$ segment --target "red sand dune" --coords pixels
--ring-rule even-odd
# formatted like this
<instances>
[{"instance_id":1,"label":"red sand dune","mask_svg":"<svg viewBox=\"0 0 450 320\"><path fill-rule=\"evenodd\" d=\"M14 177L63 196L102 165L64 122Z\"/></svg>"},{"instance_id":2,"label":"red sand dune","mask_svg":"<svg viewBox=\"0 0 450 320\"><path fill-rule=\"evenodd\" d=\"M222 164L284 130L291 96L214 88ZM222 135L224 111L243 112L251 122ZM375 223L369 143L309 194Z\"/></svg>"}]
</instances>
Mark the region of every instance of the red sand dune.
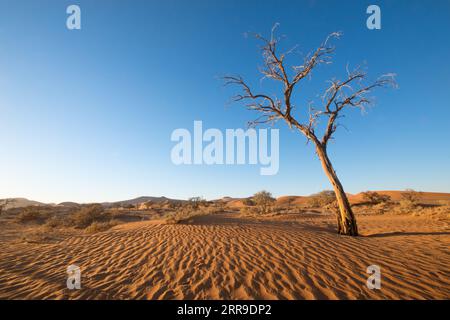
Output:
<instances>
[{"instance_id":1,"label":"red sand dune","mask_svg":"<svg viewBox=\"0 0 450 320\"><path fill-rule=\"evenodd\" d=\"M0 249L0 299L304 299L450 299L450 257L448 247L450 240L448 220L433 220L425 217L399 216L360 216L359 223L362 236L357 238L340 236L335 233L335 220L333 216L316 214L293 215L268 219L242 218L238 214L224 213L199 218L191 224L170 225L149 221L124 224L107 231L91 235L86 234L74 235L59 241L50 243L28 243L10 241ZM66 267L71 264L77 264L82 269L82 289L77 291L66 290ZM368 265L380 265L382 273L382 290L369 290L366 285ZM5 244L6 235L0 233Z\"/></svg>"}]
</instances>

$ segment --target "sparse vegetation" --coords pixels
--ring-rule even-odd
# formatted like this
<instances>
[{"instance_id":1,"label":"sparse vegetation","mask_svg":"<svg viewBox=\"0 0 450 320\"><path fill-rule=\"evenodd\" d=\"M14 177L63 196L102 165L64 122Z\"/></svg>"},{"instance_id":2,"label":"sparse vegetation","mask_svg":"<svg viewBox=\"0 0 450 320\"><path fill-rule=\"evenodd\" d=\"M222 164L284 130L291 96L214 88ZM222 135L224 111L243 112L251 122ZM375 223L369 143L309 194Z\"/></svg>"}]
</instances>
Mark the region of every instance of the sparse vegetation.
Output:
<instances>
[{"instance_id":1,"label":"sparse vegetation","mask_svg":"<svg viewBox=\"0 0 450 320\"><path fill-rule=\"evenodd\" d=\"M85 228L92 224L93 222L105 220L109 219L109 215L106 214L104 209L101 205L93 204L94 205L89 205L82 208L71 217L73 223L75 227L80 228Z\"/></svg>"},{"instance_id":2,"label":"sparse vegetation","mask_svg":"<svg viewBox=\"0 0 450 320\"><path fill-rule=\"evenodd\" d=\"M251 198L246 198L241 202L246 206L254 206L255 204L254 200Z\"/></svg>"},{"instance_id":3,"label":"sparse vegetation","mask_svg":"<svg viewBox=\"0 0 450 320\"><path fill-rule=\"evenodd\" d=\"M113 227L119 224L119 222L115 220L111 220L109 221L103 222L95 221L88 226L85 230L88 233L95 233L104 231L108 230Z\"/></svg>"},{"instance_id":4,"label":"sparse vegetation","mask_svg":"<svg viewBox=\"0 0 450 320\"><path fill-rule=\"evenodd\" d=\"M212 214L219 212L219 211L214 208L208 208L206 207L202 208L194 209L188 206L184 206L173 212L165 216L165 219L166 223L173 224L177 224L185 222L190 222L193 218L207 215Z\"/></svg>"},{"instance_id":5,"label":"sparse vegetation","mask_svg":"<svg viewBox=\"0 0 450 320\"><path fill-rule=\"evenodd\" d=\"M41 215L39 211L34 208L30 207L32 208L25 208L17 217L17 221L23 223L29 222L31 221L35 221L41 218Z\"/></svg>"},{"instance_id":6,"label":"sparse vegetation","mask_svg":"<svg viewBox=\"0 0 450 320\"><path fill-rule=\"evenodd\" d=\"M58 208L48 207L37 207L35 206L23 208L21 212L17 216L17 222L23 223L34 222L38 222L44 225L47 229L51 230L58 227L74 227L78 229L83 229L88 227L95 222L109 222L113 215L105 211L101 205L93 204L95 205L90 205L84 206L76 212L70 212L66 214L58 212Z\"/></svg>"},{"instance_id":7,"label":"sparse vegetation","mask_svg":"<svg viewBox=\"0 0 450 320\"><path fill-rule=\"evenodd\" d=\"M201 206L206 206L206 200L201 197L197 197L192 197L188 199L188 206L189 206L193 209L197 209Z\"/></svg>"},{"instance_id":8,"label":"sparse vegetation","mask_svg":"<svg viewBox=\"0 0 450 320\"><path fill-rule=\"evenodd\" d=\"M421 193L416 191L412 189L408 189L401 193L402 200L401 198L400 202L400 206L407 208L412 208L416 207L419 203L420 197L421 197Z\"/></svg>"},{"instance_id":9,"label":"sparse vegetation","mask_svg":"<svg viewBox=\"0 0 450 320\"><path fill-rule=\"evenodd\" d=\"M150 200L148 201L147 201L140 206L141 209L148 210L152 209L152 208L155 204L155 202Z\"/></svg>"},{"instance_id":10,"label":"sparse vegetation","mask_svg":"<svg viewBox=\"0 0 450 320\"><path fill-rule=\"evenodd\" d=\"M336 202L336 196L334 191L330 190L325 190L318 193L314 194L310 196L307 202L308 207L317 208L321 208L332 205L332 204Z\"/></svg>"},{"instance_id":11,"label":"sparse vegetation","mask_svg":"<svg viewBox=\"0 0 450 320\"><path fill-rule=\"evenodd\" d=\"M29 206L22 209L22 210L17 216L16 220L20 223L36 222L40 222L44 221L49 218L52 214L53 208L36 206Z\"/></svg>"},{"instance_id":12,"label":"sparse vegetation","mask_svg":"<svg viewBox=\"0 0 450 320\"><path fill-rule=\"evenodd\" d=\"M389 202L391 199L391 197L387 195L380 194L376 192L370 191L365 191L367 192L362 192L362 199L367 202L371 204L376 204Z\"/></svg>"},{"instance_id":13,"label":"sparse vegetation","mask_svg":"<svg viewBox=\"0 0 450 320\"><path fill-rule=\"evenodd\" d=\"M193 218L201 216L208 215L216 213L223 211L223 208L222 204L215 203L207 201L201 197L192 197L186 202L182 204L177 204L174 209L174 210L164 216L165 223L176 224L191 221Z\"/></svg>"},{"instance_id":14,"label":"sparse vegetation","mask_svg":"<svg viewBox=\"0 0 450 320\"><path fill-rule=\"evenodd\" d=\"M246 216L267 215L273 213L275 213L275 209L274 205L276 200L273 198L271 193L265 190L263 190L256 193L250 198L245 199L241 202L245 205L240 210L241 214Z\"/></svg>"},{"instance_id":15,"label":"sparse vegetation","mask_svg":"<svg viewBox=\"0 0 450 320\"><path fill-rule=\"evenodd\" d=\"M252 198L260 214L266 214L270 212L275 201L275 200L270 192L263 190L262 191L255 193L253 197Z\"/></svg>"}]
</instances>

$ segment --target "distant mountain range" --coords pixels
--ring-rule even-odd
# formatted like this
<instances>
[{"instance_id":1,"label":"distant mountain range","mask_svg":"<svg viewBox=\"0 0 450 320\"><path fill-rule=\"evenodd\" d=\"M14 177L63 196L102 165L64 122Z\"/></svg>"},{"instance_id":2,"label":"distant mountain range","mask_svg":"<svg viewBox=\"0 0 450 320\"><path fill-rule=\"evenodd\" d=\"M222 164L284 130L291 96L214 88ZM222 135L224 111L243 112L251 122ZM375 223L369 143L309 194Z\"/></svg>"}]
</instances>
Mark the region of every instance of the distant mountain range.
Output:
<instances>
[{"instance_id":1,"label":"distant mountain range","mask_svg":"<svg viewBox=\"0 0 450 320\"><path fill-rule=\"evenodd\" d=\"M72 207L81 205L83 203L69 202L63 202L58 204L52 203L44 203L24 198L8 198L4 199L0 199L0 205L4 203L7 199L8 202L5 209L16 208L31 206L59 206ZM172 199L162 196L163 197L142 196L137 198L120 201L112 202L105 202L101 203L103 206L108 207L134 205L142 203L149 201L152 201L157 203L166 201L175 202L181 202L184 200Z\"/></svg>"},{"instance_id":2,"label":"distant mountain range","mask_svg":"<svg viewBox=\"0 0 450 320\"><path fill-rule=\"evenodd\" d=\"M58 204L50 203L44 203L24 198L10 198L6 199L0 199L0 205L4 203L5 200L13 200L12 202L8 203L5 209L32 206L57 206L72 207L81 205L80 203L72 202L63 202ZM114 207L140 204L149 201L155 202L157 203L166 201L175 202L182 202L186 200L173 199L162 196L162 197L143 196L135 198L121 201L111 202L106 202L100 203L106 207ZM425 203L436 203L440 201L450 201L450 193L421 192L421 200ZM309 196L282 196L277 199L277 203L280 205L287 203L297 204L301 204L308 200ZM224 198L213 200L223 202L230 206L234 206L238 207L243 205L243 200L247 198L242 198L222 197ZM381 194L389 195L393 201L397 201L401 199L401 195L403 191L375 191ZM357 203L362 201L362 193L356 194L348 194L349 201L352 203Z\"/></svg>"},{"instance_id":3,"label":"distant mountain range","mask_svg":"<svg viewBox=\"0 0 450 320\"><path fill-rule=\"evenodd\" d=\"M0 205L4 204L6 200L8 201L7 206L6 204L5 209L16 208L31 206L38 206L49 205L47 204L36 201L31 200L24 198L7 198L7 199L0 199Z\"/></svg>"},{"instance_id":4,"label":"distant mountain range","mask_svg":"<svg viewBox=\"0 0 450 320\"><path fill-rule=\"evenodd\" d=\"M101 203L102 205L107 206L119 206L134 205L150 201L155 202L157 203L166 201L175 202L180 202L184 200L172 199L163 196L161 197L143 196L135 198L127 200L112 202L105 202Z\"/></svg>"}]
</instances>

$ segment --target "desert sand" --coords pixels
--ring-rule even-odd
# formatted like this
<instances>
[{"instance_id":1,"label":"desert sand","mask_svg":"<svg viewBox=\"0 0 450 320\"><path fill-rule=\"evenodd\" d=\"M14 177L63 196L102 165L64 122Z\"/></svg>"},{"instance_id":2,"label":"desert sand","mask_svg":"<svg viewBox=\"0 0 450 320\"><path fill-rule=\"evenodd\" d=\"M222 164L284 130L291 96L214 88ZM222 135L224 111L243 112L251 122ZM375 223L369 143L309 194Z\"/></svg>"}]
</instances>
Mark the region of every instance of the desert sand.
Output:
<instances>
[{"instance_id":1,"label":"desert sand","mask_svg":"<svg viewBox=\"0 0 450 320\"><path fill-rule=\"evenodd\" d=\"M362 236L355 238L335 235L335 220L332 215L315 214L289 215L258 219L240 216L236 213L224 213L199 217L187 224L167 224L160 221L143 221L119 225L107 231L94 234L76 234L46 243L26 243L16 240L13 235L14 230L3 230L1 234L2 246L0 253L0 298L5 299L450 299L450 257L448 248L450 243L449 220L423 217L380 215L359 215L358 220ZM80 266L82 274L82 290L67 290L66 285L66 267L71 264ZM366 268L373 263L381 267L381 290L369 290L366 285L367 277Z\"/></svg>"}]
</instances>

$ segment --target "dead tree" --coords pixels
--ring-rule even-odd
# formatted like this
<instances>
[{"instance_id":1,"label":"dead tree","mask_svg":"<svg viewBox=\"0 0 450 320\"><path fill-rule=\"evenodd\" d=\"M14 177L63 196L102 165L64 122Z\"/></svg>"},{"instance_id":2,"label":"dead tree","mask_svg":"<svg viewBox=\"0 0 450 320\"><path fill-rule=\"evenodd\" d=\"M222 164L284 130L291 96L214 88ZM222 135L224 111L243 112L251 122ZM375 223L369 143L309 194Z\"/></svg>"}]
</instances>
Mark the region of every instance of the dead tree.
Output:
<instances>
[{"instance_id":1,"label":"dead tree","mask_svg":"<svg viewBox=\"0 0 450 320\"><path fill-rule=\"evenodd\" d=\"M329 64L335 49L330 40L339 38L342 33L331 33L317 49L305 57L301 65L293 65L289 67L285 61L286 56L294 51L292 49L284 53L278 53L278 47L280 39L274 36L276 25L272 28L270 40L259 34L254 36L262 42L263 67L259 70L264 77L282 84L282 93L281 98L267 94L253 91L241 76L224 76L225 85L238 85L243 91L232 99L236 101L245 102L247 108L259 112L259 117L255 120L248 123L252 126L262 124L272 123L281 119L285 121L291 129L297 130L314 144L317 155L321 162L324 171L331 183L335 192L339 209L337 213L338 233L343 235L358 236L357 224L347 196L328 156L327 146L338 126L337 120L342 116L343 111L349 108L355 108L364 109L371 101L367 96L369 92L378 87L395 86L394 74L387 74L380 77L372 83L366 84L366 73L359 67L352 71L347 68L346 78L342 80L332 79L329 86L322 95L318 107L312 103L301 112L294 115L295 106L292 97L294 91L304 79L309 78L316 67L322 64ZM322 117L326 123L320 135L317 124ZM308 119L304 121L299 120L301 116Z\"/></svg>"}]
</instances>

